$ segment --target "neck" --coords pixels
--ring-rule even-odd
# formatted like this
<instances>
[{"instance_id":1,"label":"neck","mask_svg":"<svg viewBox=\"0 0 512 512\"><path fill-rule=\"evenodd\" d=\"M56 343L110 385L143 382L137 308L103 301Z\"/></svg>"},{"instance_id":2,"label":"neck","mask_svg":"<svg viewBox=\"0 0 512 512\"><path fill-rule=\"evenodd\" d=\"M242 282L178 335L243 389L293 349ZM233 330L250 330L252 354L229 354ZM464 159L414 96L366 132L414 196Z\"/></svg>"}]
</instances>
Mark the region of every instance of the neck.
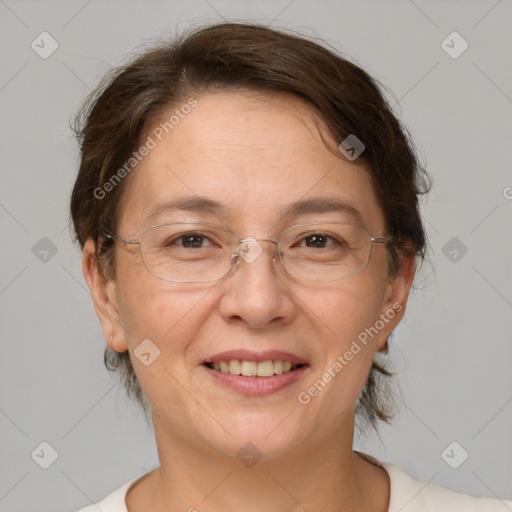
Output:
<instances>
[{"instance_id":1,"label":"neck","mask_svg":"<svg viewBox=\"0 0 512 512\"><path fill-rule=\"evenodd\" d=\"M329 439L324 438L301 446L282 457L262 458L247 467L237 458L192 445L184 439L176 439L172 433L166 432L157 420L154 424L161 466L153 472L138 493L138 498L126 496L130 512L149 509L155 512L172 510L199 511L204 509L227 512L243 510L249 511L290 512L300 511L345 512L365 511L384 512L388 511L389 495L389 480L386 472L361 458L352 451L353 423L348 436L335 431Z\"/></svg>"}]
</instances>

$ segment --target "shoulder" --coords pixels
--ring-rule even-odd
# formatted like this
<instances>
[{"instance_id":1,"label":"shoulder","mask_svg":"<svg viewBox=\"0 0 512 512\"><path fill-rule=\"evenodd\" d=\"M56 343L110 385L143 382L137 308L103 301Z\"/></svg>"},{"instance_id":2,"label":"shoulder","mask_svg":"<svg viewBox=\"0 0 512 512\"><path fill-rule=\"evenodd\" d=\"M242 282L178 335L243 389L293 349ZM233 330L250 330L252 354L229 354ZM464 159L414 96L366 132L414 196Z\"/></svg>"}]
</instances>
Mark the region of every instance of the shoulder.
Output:
<instances>
[{"instance_id":1,"label":"shoulder","mask_svg":"<svg viewBox=\"0 0 512 512\"><path fill-rule=\"evenodd\" d=\"M389 512L397 512L401 510L405 512L503 512L512 511L512 501L496 499L485 497L476 497L454 491L436 484L417 481L399 467L392 464L384 463L383 466L390 476L391 486L391 492Z\"/></svg>"},{"instance_id":2,"label":"shoulder","mask_svg":"<svg viewBox=\"0 0 512 512\"><path fill-rule=\"evenodd\" d=\"M454 491L436 484L417 481L402 469L394 464L381 462L370 456L357 452L371 462L384 468L388 473L390 480L390 502L388 512L512 512L512 500L499 499L484 497L477 497Z\"/></svg>"},{"instance_id":3,"label":"shoulder","mask_svg":"<svg viewBox=\"0 0 512 512\"><path fill-rule=\"evenodd\" d=\"M132 485L142 477L137 477L124 484L119 488L111 493L102 500L80 510L77 512L98 512L99 509L103 512L128 512L125 500L127 492Z\"/></svg>"}]
</instances>

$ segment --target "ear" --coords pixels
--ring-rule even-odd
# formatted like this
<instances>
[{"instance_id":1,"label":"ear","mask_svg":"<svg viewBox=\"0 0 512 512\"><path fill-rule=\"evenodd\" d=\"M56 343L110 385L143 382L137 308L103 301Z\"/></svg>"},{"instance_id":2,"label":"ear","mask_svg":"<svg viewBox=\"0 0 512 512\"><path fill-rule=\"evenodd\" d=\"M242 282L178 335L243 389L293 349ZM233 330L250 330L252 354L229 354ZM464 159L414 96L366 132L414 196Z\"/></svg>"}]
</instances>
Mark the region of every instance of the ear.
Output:
<instances>
[{"instance_id":1,"label":"ear","mask_svg":"<svg viewBox=\"0 0 512 512\"><path fill-rule=\"evenodd\" d=\"M401 254L399 266L396 276L389 276L384 299L385 298L381 312L381 319L386 323L378 342L378 350L381 351L385 350L387 346L387 339L389 335L402 319L405 313L408 296L414 279L415 271L415 254Z\"/></svg>"},{"instance_id":2,"label":"ear","mask_svg":"<svg viewBox=\"0 0 512 512\"><path fill-rule=\"evenodd\" d=\"M114 280L107 281L101 274L98 265L96 254L96 245L90 237L86 242L83 249L82 262L83 273L91 294L96 313L101 323L103 335L109 346L116 352L122 352L127 350L127 344L125 338L124 331L121 326L116 296L116 286Z\"/></svg>"}]
</instances>

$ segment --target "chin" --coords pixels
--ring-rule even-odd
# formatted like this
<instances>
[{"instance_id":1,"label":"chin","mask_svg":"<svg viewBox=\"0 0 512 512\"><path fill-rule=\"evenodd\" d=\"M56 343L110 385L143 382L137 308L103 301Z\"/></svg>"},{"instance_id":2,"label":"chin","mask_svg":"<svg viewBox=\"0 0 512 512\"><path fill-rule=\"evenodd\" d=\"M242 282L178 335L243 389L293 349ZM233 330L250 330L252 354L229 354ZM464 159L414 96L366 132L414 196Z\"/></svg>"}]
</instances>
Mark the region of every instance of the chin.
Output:
<instances>
[{"instance_id":1,"label":"chin","mask_svg":"<svg viewBox=\"0 0 512 512\"><path fill-rule=\"evenodd\" d=\"M298 448L304 441L306 437L306 430L303 424L296 424L297 418L290 422L286 418L287 412L283 415L283 409L278 413L247 413L224 419L223 425L229 433L221 429L215 429L217 434L211 437L209 436L204 439L212 448L228 456L234 456L242 460L245 456L257 458L278 458L284 456ZM208 432L213 434L212 429ZM295 415L291 414L290 419Z\"/></svg>"}]
</instances>

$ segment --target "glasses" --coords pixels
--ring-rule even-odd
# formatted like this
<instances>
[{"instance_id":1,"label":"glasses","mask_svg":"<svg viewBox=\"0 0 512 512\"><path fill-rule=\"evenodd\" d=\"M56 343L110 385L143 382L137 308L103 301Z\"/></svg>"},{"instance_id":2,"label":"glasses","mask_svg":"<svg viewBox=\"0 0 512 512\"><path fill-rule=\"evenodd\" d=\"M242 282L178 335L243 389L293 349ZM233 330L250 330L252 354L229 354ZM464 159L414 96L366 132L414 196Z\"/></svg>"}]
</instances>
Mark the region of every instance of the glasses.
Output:
<instances>
[{"instance_id":1,"label":"glasses","mask_svg":"<svg viewBox=\"0 0 512 512\"><path fill-rule=\"evenodd\" d=\"M272 262L281 266L287 274L300 280L315 281L335 281L355 276L365 269L369 261L373 243L384 244L390 241L391 237L375 238L362 226L338 222L301 224L286 229L275 239L240 238L237 234L224 227L206 223L187 222L156 225L145 230L140 239L124 239L116 235L105 235L127 245L138 244L142 260L149 273L162 280L183 283L202 283L220 280L238 266L242 259L250 265L264 253L263 243L273 246Z\"/></svg>"}]
</instances>

